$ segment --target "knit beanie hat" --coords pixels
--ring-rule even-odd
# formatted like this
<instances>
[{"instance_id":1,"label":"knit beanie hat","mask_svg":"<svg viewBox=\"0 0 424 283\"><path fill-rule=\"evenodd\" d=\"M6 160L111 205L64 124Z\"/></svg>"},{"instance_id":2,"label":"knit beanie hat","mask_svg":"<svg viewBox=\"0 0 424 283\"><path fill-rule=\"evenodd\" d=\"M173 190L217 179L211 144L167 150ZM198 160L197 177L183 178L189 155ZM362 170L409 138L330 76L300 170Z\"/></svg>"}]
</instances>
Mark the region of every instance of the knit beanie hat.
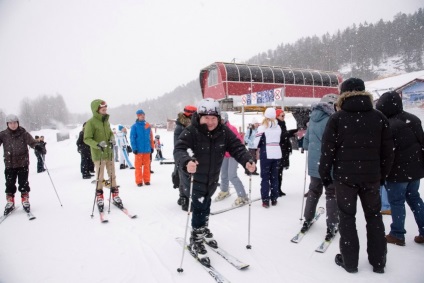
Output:
<instances>
[{"instance_id":1,"label":"knit beanie hat","mask_svg":"<svg viewBox=\"0 0 424 283\"><path fill-rule=\"evenodd\" d=\"M138 116L139 115L145 115L145 112L142 110L140 109L136 111L136 115Z\"/></svg>"},{"instance_id":2,"label":"knit beanie hat","mask_svg":"<svg viewBox=\"0 0 424 283\"><path fill-rule=\"evenodd\" d=\"M345 92L360 91L364 91L365 90L365 86L364 81L358 78L350 78L346 80L340 85L340 94L344 93Z\"/></svg>"},{"instance_id":3,"label":"knit beanie hat","mask_svg":"<svg viewBox=\"0 0 424 283\"><path fill-rule=\"evenodd\" d=\"M257 119L254 117L253 116L251 123L251 124L255 124L259 123Z\"/></svg>"},{"instance_id":4,"label":"knit beanie hat","mask_svg":"<svg viewBox=\"0 0 424 283\"><path fill-rule=\"evenodd\" d=\"M283 113L285 112L281 109L277 109L276 112L276 117L279 117L281 113Z\"/></svg>"},{"instance_id":5,"label":"knit beanie hat","mask_svg":"<svg viewBox=\"0 0 424 283\"><path fill-rule=\"evenodd\" d=\"M267 108L265 111L264 116L267 118L271 119L275 119L276 117L276 110L274 108L270 107L271 108Z\"/></svg>"}]
</instances>

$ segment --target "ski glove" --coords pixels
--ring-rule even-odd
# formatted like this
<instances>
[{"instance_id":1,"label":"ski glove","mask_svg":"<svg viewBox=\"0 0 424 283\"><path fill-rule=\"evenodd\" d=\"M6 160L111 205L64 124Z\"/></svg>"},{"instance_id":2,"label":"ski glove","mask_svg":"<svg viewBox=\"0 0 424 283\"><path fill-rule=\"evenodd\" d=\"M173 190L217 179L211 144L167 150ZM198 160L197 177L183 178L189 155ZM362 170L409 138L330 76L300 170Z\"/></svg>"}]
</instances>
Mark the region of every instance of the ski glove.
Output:
<instances>
[{"instance_id":1,"label":"ski glove","mask_svg":"<svg viewBox=\"0 0 424 283\"><path fill-rule=\"evenodd\" d=\"M39 152L37 153L42 153L42 146L40 144L36 144L34 147L35 151Z\"/></svg>"},{"instance_id":2,"label":"ski glove","mask_svg":"<svg viewBox=\"0 0 424 283\"><path fill-rule=\"evenodd\" d=\"M105 150L103 149L107 147L107 145L105 141L101 141L101 142L97 144L98 149L102 150L103 151Z\"/></svg>"},{"instance_id":3,"label":"ski glove","mask_svg":"<svg viewBox=\"0 0 424 283\"><path fill-rule=\"evenodd\" d=\"M138 151L137 150L133 150L133 154L136 154L134 155L138 154Z\"/></svg>"},{"instance_id":4,"label":"ski glove","mask_svg":"<svg viewBox=\"0 0 424 283\"><path fill-rule=\"evenodd\" d=\"M152 149L151 147L151 153L155 152L154 151L153 147Z\"/></svg>"},{"instance_id":5,"label":"ski glove","mask_svg":"<svg viewBox=\"0 0 424 283\"><path fill-rule=\"evenodd\" d=\"M332 179L330 178L324 178L323 177L322 182L325 188L326 187L327 187L333 183Z\"/></svg>"}]
</instances>

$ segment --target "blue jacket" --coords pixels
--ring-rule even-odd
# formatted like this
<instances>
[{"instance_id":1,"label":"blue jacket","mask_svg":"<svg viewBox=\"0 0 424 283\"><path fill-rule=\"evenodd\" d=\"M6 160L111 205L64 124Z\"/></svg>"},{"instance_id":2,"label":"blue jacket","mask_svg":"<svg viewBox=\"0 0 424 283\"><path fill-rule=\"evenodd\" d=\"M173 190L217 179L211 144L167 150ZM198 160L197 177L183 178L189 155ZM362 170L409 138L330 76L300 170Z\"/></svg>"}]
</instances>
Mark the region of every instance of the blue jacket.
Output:
<instances>
[{"instance_id":1,"label":"blue jacket","mask_svg":"<svg viewBox=\"0 0 424 283\"><path fill-rule=\"evenodd\" d=\"M319 172L318 170L321 153L321 147L322 137L328 120L331 114L335 112L333 107L334 106L326 103L319 103L313 107L310 116L309 124L304 138L303 144L303 148L308 151L308 175L313 177L320 178Z\"/></svg>"},{"instance_id":2,"label":"blue jacket","mask_svg":"<svg viewBox=\"0 0 424 283\"><path fill-rule=\"evenodd\" d=\"M151 151L154 147L153 134L149 123L143 120L143 121L136 120L135 124L133 124L131 128L130 139L131 146L133 150L133 152L144 153L149 153L149 154L153 151Z\"/></svg>"}]
</instances>

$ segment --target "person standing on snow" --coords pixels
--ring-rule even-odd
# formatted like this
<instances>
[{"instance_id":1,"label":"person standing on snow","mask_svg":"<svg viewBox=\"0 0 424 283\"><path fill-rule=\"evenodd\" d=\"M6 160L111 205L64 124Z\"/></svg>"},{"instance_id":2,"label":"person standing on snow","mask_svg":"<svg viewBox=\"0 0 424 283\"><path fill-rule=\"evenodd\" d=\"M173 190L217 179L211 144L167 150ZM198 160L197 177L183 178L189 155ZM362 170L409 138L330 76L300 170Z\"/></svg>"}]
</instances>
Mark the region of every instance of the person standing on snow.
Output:
<instances>
[{"instance_id":1,"label":"person standing on snow","mask_svg":"<svg viewBox=\"0 0 424 283\"><path fill-rule=\"evenodd\" d=\"M85 179L89 179L93 176L94 170L94 164L92 160L90 146L84 143L84 130L86 123L84 122L82 131L80 131L79 136L76 143L77 147L77 151L79 152L81 156L81 160L80 169L82 174L82 178Z\"/></svg>"},{"instance_id":2,"label":"person standing on snow","mask_svg":"<svg viewBox=\"0 0 424 283\"><path fill-rule=\"evenodd\" d=\"M276 120L276 110L273 108L266 108L264 115L264 119L261 126L259 126L254 142L254 146L258 148L260 161L261 189L262 206L265 208L269 208L270 199L272 207L273 206L277 205L277 199L279 196L278 188L279 184L278 177L278 171L281 165L282 154L280 145L281 137L281 129Z\"/></svg>"},{"instance_id":3,"label":"person standing on snow","mask_svg":"<svg viewBox=\"0 0 424 283\"><path fill-rule=\"evenodd\" d=\"M356 228L356 213L358 195L361 200L367 225L367 250L369 263L373 266L373 271L377 273L383 273L386 263L387 245L384 224L380 213L381 201L379 192L381 183L386 179L392 165L394 156L393 151L394 146L388 120L380 111L373 109L373 98L371 94L365 91L365 84L360 78L351 78L340 84L340 96L335 104L340 110L330 116L323 134L319 168L319 172L323 185L327 187L334 183L337 203L339 211L340 253L336 255L335 260L336 264L342 267L349 273L358 273L359 249L359 240Z\"/></svg>"},{"instance_id":4,"label":"person standing on snow","mask_svg":"<svg viewBox=\"0 0 424 283\"><path fill-rule=\"evenodd\" d=\"M180 182L182 182L186 196L190 198L190 173L193 178L192 196L191 194L193 213L191 224L192 228L189 247L199 258L204 265L209 265L210 261L207 255L207 250L205 249L204 242L213 247L218 247L217 243L208 227L208 221L210 212L211 198L217 188L221 167L226 150L241 164L242 164L252 173L255 169L255 163L249 164L252 158L245 147L231 130L220 123L221 119L221 110L218 102L211 99L204 99L199 102L197 112L193 114L191 125L185 128L179 137L174 149L174 158L180 171ZM188 152L189 148L194 153L193 158Z\"/></svg>"},{"instance_id":5,"label":"person standing on snow","mask_svg":"<svg viewBox=\"0 0 424 283\"><path fill-rule=\"evenodd\" d=\"M424 158L423 154L424 144L424 134L420 119L414 115L403 110L402 100L399 94L394 91L383 93L376 105L376 109L382 112L389 120L391 130L394 142L394 148L395 158L385 184L391 209L392 221L390 233L385 237L388 243L404 246L406 231L404 227L406 214L405 209L405 200L410 207L413 213L418 229L419 235L414 238L415 243L424 244L424 203L418 191L420 186L420 179L424 177Z\"/></svg>"},{"instance_id":6,"label":"person standing on snow","mask_svg":"<svg viewBox=\"0 0 424 283\"><path fill-rule=\"evenodd\" d=\"M287 130L285 119L285 112L281 109L276 109L276 116L277 122L281 129L281 136L280 145L282 154L281 165L278 171L279 172L278 176L279 188L279 197L287 195L282 191L283 170L288 170L290 163L289 158L292 151L292 146L290 140L298 130L297 129Z\"/></svg>"},{"instance_id":7,"label":"person standing on snow","mask_svg":"<svg viewBox=\"0 0 424 283\"><path fill-rule=\"evenodd\" d=\"M180 112L176 120L176 126L174 132L174 147L177 142L180 135L186 127L191 124L191 119L192 115L197 111L197 107L192 105L185 105L183 112ZM184 193L184 188L182 182L180 182L180 174L178 169L177 162L175 162L174 170L172 174L172 180L174 188L179 188L179 198L176 204L181 205L182 211L188 211L188 199Z\"/></svg>"},{"instance_id":8,"label":"person standing on snow","mask_svg":"<svg viewBox=\"0 0 424 283\"><path fill-rule=\"evenodd\" d=\"M260 125L256 118L253 118L247 130L247 132L244 136L244 140L247 145L248 150L252 156L255 163L257 162L257 149L254 144L254 140L257 132L257 129ZM244 170L246 175L250 175L250 173L248 170ZM253 175L259 175L255 169L255 172L251 173Z\"/></svg>"},{"instance_id":9,"label":"person standing on snow","mask_svg":"<svg viewBox=\"0 0 424 283\"><path fill-rule=\"evenodd\" d=\"M160 135L156 135L155 138L154 142L154 146L156 150L156 153L155 160L164 160L162 153L162 149L161 151L163 145L160 140Z\"/></svg>"},{"instance_id":10,"label":"person standing on snow","mask_svg":"<svg viewBox=\"0 0 424 283\"><path fill-rule=\"evenodd\" d=\"M42 147L24 128L19 126L19 118L15 115L11 114L6 117L7 129L0 132L0 147L3 143L4 154L6 189L5 191L7 203L5 208L4 215L9 214L15 207L14 200L14 196L17 190L21 193L21 199L23 207L26 212L30 212L29 194L30 190L28 179L29 173L29 155L28 146L35 149L38 153L42 153ZM16 186L16 181L18 181L18 189Z\"/></svg>"},{"instance_id":11,"label":"person standing on snow","mask_svg":"<svg viewBox=\"0 0 424 283\"><path fill-rule=\"evenodd\" d=\"M136 184L140 187L144 185L150 185L151 173L150 167L151 161L151 155L154 148L153 135L151 127L149 123L145 121L145 112L141 109L136 111L137 118L136 122L132 125L131 130L130 137L130 141L133 152L135 156L135 180Z\"/></svg>"},{"instance_id":12,"label":"person standing on snow","mask_svg":"<svg viewBox=\"0 0 424 283\"><path fill-rule=\"evenodd\" d=\"M129 144L126 136L127 132L127 128L119 124L118 128L118 132L115 134L117 146L118 147L119 155L120 169L124 169L128 167L129 165L130 169L135 169L130 160L129 159L129 153L133 151L132 150Z\"/></svg>"},{"instance_id":13,"label":"person standing on snow","mask_svg":"<svg viewBox=\"0 0 424 283\"><path fill-rule=\"evenodd\" d=\"M307 157L308 159L308 173L310 177L309 191L306 202L304 213L305 221L300 231L304 233L308 230L315 215L318 202L323 192L323 183L320 177L318 169L321 153L322 137L327 123L330 116L335 113L335 104L338 98L338 95L332 94L328 94L323 96L318 104L312 106L309 123L303 142L303 147L308 153ZM338 211L335 193L335 188L332 183L325 188L326 201L327 223L327 232L325 238L327 241L332 239L337 231L339 221L338 218Z\"/></svg>"},{"instance_id":14,"label":"person standing on snow","mask_svg":"<svg viewBox=\"0 0 424 283\"><path fill-rule=\"evenodd\" d=\"M238 196L234 203L234 206L238 206L246 204L249 202L249 198L247 196L245 191L244 186L240 179L237 175L238 164L236 160L226 151L222 164L221 169L221 174L220 191L214 201L220 201L230 196L229 189L229 185L230 181L233 184ZM225 112L221 112L221 123L229 128L237 137L243 143L243 139L237 130L228 120L228 114Z\"/></svg>"},{"instance_id":15,"label":"person standing on snow","mask_svg":"<svg viewBox=\"0 0 424 283\"><path fill-rule=\"evenodd\" d=\"M116 178L114 160L114 154L115 138L110 126L109 119L109 114L107 114L107 103L99 98L91 102L91 109L94 116L86 122L84 133L84 143L90 146L92 159L95 165L96 175L97 178L96 193L97 204L100 212L102 212L104 207L104 197L103 193L104 179L104 169L106 168L111 184L112 199L115 205L123 209L123 204L121 199L119 196L119 186L117 185Z\"/></svg>"}]
</instances>

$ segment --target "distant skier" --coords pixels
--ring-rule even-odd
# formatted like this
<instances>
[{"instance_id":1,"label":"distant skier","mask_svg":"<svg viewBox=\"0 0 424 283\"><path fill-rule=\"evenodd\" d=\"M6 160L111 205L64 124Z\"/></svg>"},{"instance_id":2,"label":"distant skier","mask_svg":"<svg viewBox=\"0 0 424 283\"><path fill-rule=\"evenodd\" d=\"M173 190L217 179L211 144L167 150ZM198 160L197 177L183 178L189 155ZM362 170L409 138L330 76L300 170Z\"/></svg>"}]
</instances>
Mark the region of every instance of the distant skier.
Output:
<instances>
[{"instance_id":1,"label":"distant skier","mask_svg":"<svg viewBox=\"0 0 424 283\"><path fill-rule=\"evenodd\" d=\"M28 145L40 153L42 152L42 147L24 128L19 126L19 120L16 115L10 114L6 118L7 129L0 132L0 147L3 143L4 153L6 188L6 197L7 203L5 208L4 215L8 214L15 208L14 197L17 190L21 193L21 199L23 207L26 212L30 212L29 194L30 190L28 179L29 173L29 156ZM17 179L18 183L18 189L15 184Z\"/></svg>"},{"instance_id":2,"label":"distant skier","mask_svg":"<svg viewBox=\"0 0 424 283\"><path fill-rule=\"evenodd\" d=\"M154 143L156 151L156 154L155 159L158 160L162 160L164 159L162 153L162 148L163 144L161 144L160 137L160 135L156 135L155 138Z\"/></svg>"},{"instance_id":3,"label":"distant skier","mask_svg":"<svg viewBox=\"0 0 424 283\"><path fill-rule=\"evenodd\" d=\"M130 169L134 169L134 167L129 158L129 153L133 151L132 150L127 139L127 128L121 125L118 126L118 131L115 136L116 137L116 141L118 148L119 155L120 169L124 169L128 167L129 165Z\"/></svg>"},{"instance_id":4,"label":"distant skier","mask_svg":"<svg viewBox=\"0 0 424 283\"><path fill-rule=\"evenodd\" d=\"M77 151L79 152L81 156L81 160L80 169L82 174L82 178L85 179L89 179L93 176L94 170L94 164L92 160L90 147L86 144L84 142L84 130L86 123L84 123L83 126L82 130L79 134L79 136L76 143L77 147Z\"/></svg>"},{"instance_id":5,"label":"distant skier","mask_svg":"<svg viewBox=\"0 0 424 283\"><path fill-rule=\"evenodd\" d=\"M96 195L99 211L103 211L104 205L103 184L104 176L104 169L106 168L111 184L112 199L115 205L122 208L123 204L119 194L119 186L117 185L115 172L114 155L113 148L116 144L114 135L111 129L109 121L109 114L107 114L107 105L105 101L98 99L91 102L91 106L93 117L87 121L84 132L84 142L91 147L91 151L92 159L95 165L96 171L96 177L98 177L96 189L97 194Z\"/></svg>"},{"instance_id":6,"label":"distant skier","mask_svg":"<svg viewBox=\"0 0 424 283\"><path fill-rule=\"evenodd\" d=\"M189 248L196 253L200 260L205 266L210 264L204 244L205 240L211 247L218 247L217 243L208 227L208 221L210 212L211 198L217 188L221 167L226 150L241 164L251 172L255 171L255 164L248 163L252 158L244 145L231 130L220 123L221 119L221 110L217 101L210 99L203 99L198 103L197 112L193 114L191 125L185 128L179 137L174 149L174 158L177 163L186 196L190 197L190 174L192 174L194 180L192 193L191 197L192 201L193 214L191 223L192 229ZM189 149L193 150L195 161L193 161L187 150Z\"/></svg>"}]
</instances>

